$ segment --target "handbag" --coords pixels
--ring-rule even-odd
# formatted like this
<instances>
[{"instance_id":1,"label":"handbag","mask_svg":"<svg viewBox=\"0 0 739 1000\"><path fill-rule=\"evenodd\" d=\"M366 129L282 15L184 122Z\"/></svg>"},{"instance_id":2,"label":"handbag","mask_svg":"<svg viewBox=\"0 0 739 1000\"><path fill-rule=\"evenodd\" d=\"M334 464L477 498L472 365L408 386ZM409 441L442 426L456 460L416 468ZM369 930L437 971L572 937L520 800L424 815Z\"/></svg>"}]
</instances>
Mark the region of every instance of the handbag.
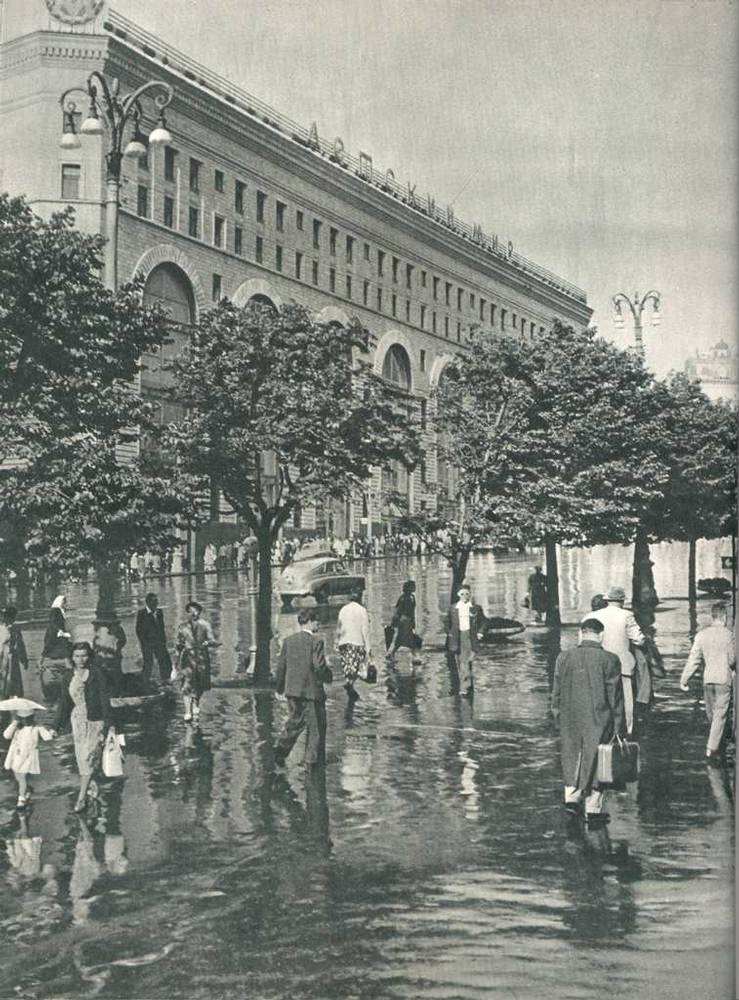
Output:
<instances>
[{"instance_id":1,"label":"handbag","mask_svg":"<svg viewBox=\"0 0 739 1000\"><path fill-rule=\"evenodd\" d=\"M638 779L639 757L639 744L615 737L608 743L599 745L596 777L599 784L616 785L633 782Z\"/></svg>"},{"instance_id":2,"label":"handbag","mask_svg":"<svg viewBox=\"0 0 739 1000\"><path fill-rule=\"evenodd\" d=\"M107 777L123 777L123 763L124 757L122 748L125 744L125 737L121 734L117 734L113 726L109 728L104 745L102 755L102 768L103 774Z\"/></svg>"},{"instance_id":3,"label":"handbag","mask_svg":"<svg viewBox=\"0 0 739 1000\"><path fill-rule=\"evenodd\" d=\"M360 675L363 681L368 684L376 684L378 677L377 668L373 661L368 658L366 662L366 666L363 675Z\"/></svg>"}]
</instances>

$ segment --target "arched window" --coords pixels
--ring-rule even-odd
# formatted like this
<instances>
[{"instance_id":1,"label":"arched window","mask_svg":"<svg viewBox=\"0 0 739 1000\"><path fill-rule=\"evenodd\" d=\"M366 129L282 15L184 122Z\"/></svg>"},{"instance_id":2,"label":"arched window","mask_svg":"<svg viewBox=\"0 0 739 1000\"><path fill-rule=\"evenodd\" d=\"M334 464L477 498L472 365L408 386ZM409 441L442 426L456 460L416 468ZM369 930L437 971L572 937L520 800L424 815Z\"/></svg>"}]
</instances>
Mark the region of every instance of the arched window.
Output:
<instances>
[{"instance_id":1,"label":"arched window","mask_svg":"<svg viewBox=\"0 0 739 1000\"><path fill-rule=\"evenodd\" d=\"M249 298L246 304L247 307L252 306L260 307L277 316L278 309L275 303L265 294L258 293Z\"/></svg>"},{"instance_id":2,"label":"arched window","mask_svg":"<svg viewBox=\"0 0 739 1000\"><path fill-rule=\"evenodd\" d=\"M401 345L395 344L390 347L385 356L383 363L382 374L384 378L409 392L411 388L411 369L410 360L406 351Z\"/></svg>"},{"instance_id":3,"label":"arched window","mask_svg":"<svg viewBox=\"0 0 739 1000\"><path fill-rule=\"evenodd\" d=\"M167 370L167 363L180 354L189 341L188 328L194 323L195 317L194 295L190 281L184 271L172 263L164 263L157 266L150 272L144 288L143 303L149 306L156 304L162 307L170 317L169 342L155 353L144 355L142 359L143 367L141 378L142 394L155 399L160 403L160 418L162 423L168 423L179 415L175 406L163 399L163 390L172 385L172 376Z\"/></svg>"}]
</instances>

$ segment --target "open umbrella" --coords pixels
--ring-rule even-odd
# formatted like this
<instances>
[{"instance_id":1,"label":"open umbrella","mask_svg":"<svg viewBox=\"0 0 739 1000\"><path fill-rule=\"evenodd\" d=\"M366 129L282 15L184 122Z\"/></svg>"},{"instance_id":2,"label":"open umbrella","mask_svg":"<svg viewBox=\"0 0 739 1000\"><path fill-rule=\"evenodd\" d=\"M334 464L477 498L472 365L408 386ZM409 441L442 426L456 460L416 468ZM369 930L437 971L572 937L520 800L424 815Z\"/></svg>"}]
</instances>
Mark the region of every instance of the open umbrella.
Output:
<instances>
[{"instance_id":1,"label":"open umbrella","mask_svg":"<svg viewBox=\"0 0 739 1000\"><path fill-rule=\"evenodd\" d=\"M46 707L28 698L18 697L14 697L0 701L0 711L8 712L31 711L44 711Z\"/></svg>"}]
</instances>

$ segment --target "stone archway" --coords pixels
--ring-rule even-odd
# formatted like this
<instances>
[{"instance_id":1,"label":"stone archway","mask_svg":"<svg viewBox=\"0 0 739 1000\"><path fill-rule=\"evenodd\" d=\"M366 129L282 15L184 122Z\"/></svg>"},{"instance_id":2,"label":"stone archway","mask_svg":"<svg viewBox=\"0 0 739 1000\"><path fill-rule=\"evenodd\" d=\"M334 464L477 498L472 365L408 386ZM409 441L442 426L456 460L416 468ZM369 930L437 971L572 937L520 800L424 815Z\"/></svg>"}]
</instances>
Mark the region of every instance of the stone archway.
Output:
<instances>
[{"instance_id":1,"label":"stone archway","mask_svg":"<svg viewBox=\"0 0 739 1000\"><path fill-rule=\"evenodd\" d=\"M374 370L376 374L381 375L387 354L393 346L398 345L404 349L410 361L410 381L409 392L413 392L416 380L414 376L415 362L415 351L410 338L403 332L396 330L390 330L381 336L375 349Z\"/></svg>"},{"instance_id":2,"label":"stone archway","mask_svg":"<svg viewBox=\"0 0 739 1000\"><path fill-rule=\"evenodd\" d=\"M134 269L134 275L142 275L146 280L154 268L162 264L172 264L182 270L188 278L192 287L195 307L195 321L197 321L200 315L207 307L207 301L204 289L197 270L188 257L182 250L171 244L159 244L145 252L139 259Z\"/></svg>"},{"instance_id":3,"label":"stone archway","mask_svg":"<svg viewBox=\"0 0 739 1000\"><path fill-rule=\"evenodd\" d=\"M429 387L432 391L437 388L442 374L445 368L451 363L455 362L455 357L450 354L442 354L434 358L429 374Z\"/></svg>"},{"instance_id":4,"label":"stone archway","mask_svg":"<svg viewBox=\"0 0 739 1000\"><path fill-rule=\"evenodd\" d=\"M232 297L232 303L238 307L242 307L256 296L271 301L277 309L281 309L283 305L283 299L271 284L263 278L251 278L243 282L238 288Z\"/></svg>"},{"instance_id":5,"label":"stone archway","mask_svg":"<svg viewBox=\"0 0 739 1000\"><path fill-rule=\"evenodd\" d=\"M315 318L316 322L324 324L336 324L346 329L352 324L352 321L345 311L334 306L326 306L318 312Z\"/></svg>"}]
</instances>

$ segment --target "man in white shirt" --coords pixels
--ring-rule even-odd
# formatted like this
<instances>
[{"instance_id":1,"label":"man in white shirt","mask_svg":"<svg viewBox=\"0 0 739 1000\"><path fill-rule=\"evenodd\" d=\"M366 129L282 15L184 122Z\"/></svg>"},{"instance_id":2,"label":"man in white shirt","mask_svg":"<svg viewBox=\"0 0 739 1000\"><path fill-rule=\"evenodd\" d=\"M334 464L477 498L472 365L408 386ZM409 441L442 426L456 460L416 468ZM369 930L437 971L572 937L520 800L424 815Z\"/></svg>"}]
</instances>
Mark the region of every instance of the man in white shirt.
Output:
<instances>
[{"instance_id":1,"label":"man in white shirt","mask_svg":"<svg viewBox=\"0 0 739 1000\"><path fill-rule=\"evenodd\" d=\"M689 691L688 680L700 666L704 666L703 679L705 708L710 727L706 750L706 758L709 763L719 763L721 756L721 746L730 704L736 661L735 636L727 626L727 613L723 604L717 603L711 607L712 623L697 633L679 683L683 691Z\"/></svg>"},{"instance_id":2,"label":"man in white shirt","mask_svg":"<svg viewBox=\"0 0 739 1000\"><path fill-rule=\"evenodd\" d=\"M341 664L345 679L345 686L350 706L360 698L354 687L357 677L366 678L371 649L369 633L369 619L367 611L360 602L362 593L358 590L351 593L349 602L341 608L338 616L335 640L335 645L341 658Z\"/></svg>"},{"instance_id":3,"label":"man in white shirt","mask_svg":"<svg viewBox=\"0 0 739 1000\"><path fill-rule=\"evenodd\" d=\"M599 620L604 626L602 648L617 655L621 663L622 680L627 732L632 733L634 725L634 681L635 659L630 648L631 643L637 646L643 646L645 638L632 612L624 608L625 592L623 588L615 586L610 588L605 596L607 603L605 608L589 612L585 618Z\"/></svg>"},{"instance_id":4,"label":"man in white shirt","mask_svg":"<svg viewBox=\"0 0 739 1000\"><path fill-rule=\"evenodd\" d=\"M457 671L460 691L464 697L472 698L473 693L473 678L472 667L475 654L479 649L479 642L484 624L484 614L481 607L471 601L471 591L468 585L463 584L458 591L458 602L452 606L446 616L447 650L452 658Z\"/></svg>"}]
</instances>

